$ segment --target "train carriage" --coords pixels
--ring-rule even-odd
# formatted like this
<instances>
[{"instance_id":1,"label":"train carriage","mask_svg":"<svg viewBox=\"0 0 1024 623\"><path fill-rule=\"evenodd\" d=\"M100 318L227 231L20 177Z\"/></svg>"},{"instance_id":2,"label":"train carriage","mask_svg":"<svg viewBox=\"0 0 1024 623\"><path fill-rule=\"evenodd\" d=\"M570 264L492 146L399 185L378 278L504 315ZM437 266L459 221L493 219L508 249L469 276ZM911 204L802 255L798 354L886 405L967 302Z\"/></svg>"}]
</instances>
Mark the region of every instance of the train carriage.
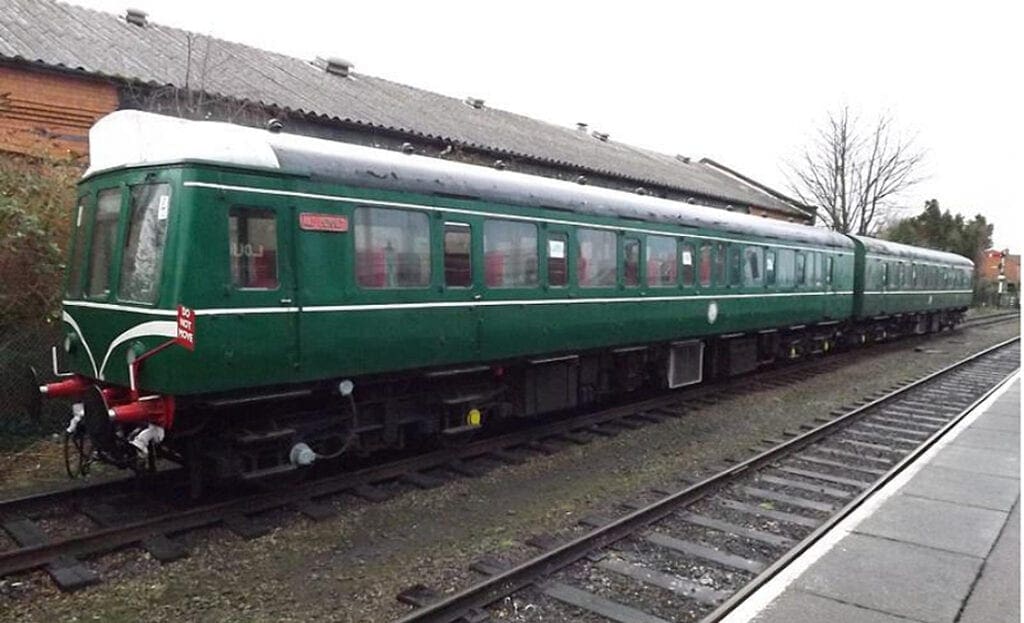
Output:
<instances>
[{"instance_id":1,"label":"train carriage","mask_svg":"<svg viewBox=\"0 0 1024 623\"><path fill-rule=\"evenodd\" d=\"M851 236L856 245L858 273L856 278L858 295L855 305L855 316L866 321L875 321L875 326L895 330L908 330L920 333L955 324L971 302L972 292L973 261L955 254L862 236Z\"/></svg>"},{"instance_id":2,"label":"train carriage","mask_svg":"<svg viewBox=\"0 0 1024 623\"><path fill-rule=\"evenodd\" d=\"M63 315L66 333L61 356L71 375L58 383L37 384L41 393L75 401L71 437L93 441L102 460L129 467L156 453L191 465L195 474L252 478L296 469L322 457L400 447L414 439L459 438L491 420L563 411L646 387L679 387L709 378L744 373L766 362L824 352L867 331L855 318L875 304L857 296L867 242L830 231L552 179L220 123L188 121L123 110L101 120L91 132L91 165L80 186ZM187 348L170 347L181 331L182 313L187 314Z\"/></svg>"}]
</instances>

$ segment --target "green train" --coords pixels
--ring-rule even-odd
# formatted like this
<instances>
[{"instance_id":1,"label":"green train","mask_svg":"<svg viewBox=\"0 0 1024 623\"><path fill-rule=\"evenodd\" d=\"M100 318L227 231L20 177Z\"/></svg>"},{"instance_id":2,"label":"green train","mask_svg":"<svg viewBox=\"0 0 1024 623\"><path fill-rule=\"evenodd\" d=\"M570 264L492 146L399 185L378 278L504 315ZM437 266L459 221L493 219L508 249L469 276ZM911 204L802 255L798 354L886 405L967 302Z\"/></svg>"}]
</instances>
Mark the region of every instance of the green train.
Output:
<instances>
[{"instance_id":1,"label":"green train","mask_svg":"<svg viewBox=\"0 0 1024 623\"><path fill-rule=\"evenodd\" d=\"M491 422L569 410L643 388L674 388L745 372L777 359L792 359L904 334L937 331L957 324L971 299L973 263L960 256L694 205L552 179L259 129L120 110L100 120L91 132L91 165L80 183L62 314L66 337L54 353L55 382L42 383L33 370L28 397L35 411L44 397L68 398L73 404L67 439L78 449L80 471L94 459L137 470L158 455L189 465L195 478L257 478L293 471L324 458L398 448L414 442L461 439Z\"/></svg>"}]
</instances>

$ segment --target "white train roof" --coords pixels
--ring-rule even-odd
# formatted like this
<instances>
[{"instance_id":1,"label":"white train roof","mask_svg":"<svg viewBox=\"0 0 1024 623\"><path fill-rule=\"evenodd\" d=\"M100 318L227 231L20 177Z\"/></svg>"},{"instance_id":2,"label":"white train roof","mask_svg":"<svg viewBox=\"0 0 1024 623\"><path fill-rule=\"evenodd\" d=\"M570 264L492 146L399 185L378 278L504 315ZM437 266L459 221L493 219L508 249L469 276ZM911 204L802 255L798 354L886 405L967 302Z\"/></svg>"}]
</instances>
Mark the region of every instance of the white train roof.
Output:
<instances>
[{"instance_id":1,"label":"white train roof","mask_svg":"<svg viewBox=\"0 0 1024 623\"><path fill-rule=\"evenodd\" d=\"M901 243L858 235L853 237L864 245L867 252L878 255L890 255L913 260L917 260L958 264L967 267L973 267L974 263L966 257L952 253L909 245Z\"/></svg>"},{"instance_id":2,"label":"white train roof","mask_svg":"<svg viewBox=\"0 0 1024 623\"><path fill-rule=\"evenodd\" d=\"M852 248L855 244L847 237L825 229L754 216L696 204L685 203L543 177L299 135L279 133L220 122L187 120L139 111L117 111L100 119L90 131L90 166L84 177L114 169L189 161L208 162L245 168L264 168L352 186L479 198L502 203L566 210L579 213L718 230L830 247Z\"/></svg>"}]
</instances>

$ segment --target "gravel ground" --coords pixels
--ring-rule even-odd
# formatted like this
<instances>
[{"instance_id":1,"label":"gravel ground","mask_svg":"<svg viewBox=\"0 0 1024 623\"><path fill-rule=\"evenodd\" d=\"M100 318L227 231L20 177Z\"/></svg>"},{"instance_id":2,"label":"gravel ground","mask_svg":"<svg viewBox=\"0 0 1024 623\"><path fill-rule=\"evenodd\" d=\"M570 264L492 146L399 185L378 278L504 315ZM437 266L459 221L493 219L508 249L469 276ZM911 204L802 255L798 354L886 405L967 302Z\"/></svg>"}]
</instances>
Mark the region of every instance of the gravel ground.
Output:
<instances>
[{"instance_id":1,"label":"gravel ground","mask_svg":"<svg viewBox=\"0 0 1024 623\"><path fill-rule=\"evenodd\" d=\"M271 534L248 542L223 529L181 536L193 555L184 560L161 567L138 550L111 555L91 564L110 581L74 594L59 594L42 572L0 581L0 621L388 621L411 610L394 599L398 592L419 582L449 593L480 578L468 565L481 557L498 555L506 561L522 560L536 552L522 543L538 532L563 536L579 533L578 519L590 514L609 516L625 512L616 505L656 485L678 488L678 478L692 478L726 459L747 456L749 448L900 380L939 368L985 346L1017 334L1018 326L1008 323L959 331L925 341L875 347L869 355L842 369L812 377L799 386L758 391L696 411L688 416L565 449L551 456L533 455L524 465L498 466L478 479L458 479L434 490L405 489L389 501L374 504L342 495L333 501L340 513L318 524L287 512L274 517ZM508 611L520 620L560 620L550 609L542 619L535 608L523 619L523 610L510 601ZM537 595L546 609L553 600ZM910 345L927 345L916 352Z\"/></svg>"}]
</instances>

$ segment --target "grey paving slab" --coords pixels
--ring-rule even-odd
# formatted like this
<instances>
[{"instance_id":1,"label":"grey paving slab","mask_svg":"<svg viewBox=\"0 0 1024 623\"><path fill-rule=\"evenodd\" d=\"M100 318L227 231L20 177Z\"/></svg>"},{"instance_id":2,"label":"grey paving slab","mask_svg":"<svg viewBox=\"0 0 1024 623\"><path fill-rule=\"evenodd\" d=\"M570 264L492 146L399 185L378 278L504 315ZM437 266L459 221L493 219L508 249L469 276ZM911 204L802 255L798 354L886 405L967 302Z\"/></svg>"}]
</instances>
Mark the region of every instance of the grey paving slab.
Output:
<instances>
[{"instance_id":1,"label":"grey paving slab","mask_svg":"<svg viewBox=\"0 0 1024 623\"><path fill-rule=\"evenodd\" d=\"M972 623L1013 622L1020 621L1020 508L1018 504L1010 515L996 544L981 570L981 574L963 610L959 623Z\"/></svg>"},{"instance_id":2,"label":"grey paving slab","mask_svg":"<svg viewBox=\"0 0 1024 623\"><path fill-rule=\"evenodd\" d=\"M844 603L800 590L788 590L753 619L751 623L820 623L824 622L847 623L907 623L907 619L868 609L852 604Z\"/></svg>"},{"instance_id":3,"label":"grey paving slab","mask_svg":"<svg viewBox=\"0 0 1024 623\"><path fill-rule=\"evenodd\" d=\"M1020 429L1021 419L1019 415L1003 415L989 414L991 415L974 423L969 428L976 428L990 430L995 430L1020 433Z\"/></svg>"},{"instance_id":4,"label":"grey paving slab","mask_svg":"<svg viewBox=\"0 0 1024 623\"><path fill-rule=\"evenodd\" d=\"M873 514L856 527L856 532L984 558L995 542L1007 518L1008 512L988 509L907 495L896 495L888 500Z\"/></svg>"},{"instance_id":5,"label":"grey paving slab","mask_svg":"<svg viewBox=\"0 0 1024 623\"><path fill-rule=\"evenodd\" d=\"M932 464L917 474L900 491L904 494L1010 512L1020 493L1020 481L1016 479L952 469Z\"/></svg>"},{"instance_id":6,"label":"grey paving slab","mask_svg":"<svg viewBox=\"0 0 1024 623\"><path fill-rule=\"evenodd\" d=\"M1019 458L1017 451L1013 453L951 444L943 449L931 460L930 464L977 473L1018 478L1020 473Z\"/></svg>"},{"instance_id":7,"label":"grey paving slab","mask_svg":"<svg viewBox=\"0 0 1024 623\"><path fill-rule=\"evenodd\" d=\"M1014 452L1019 448L1020 442L1019 434L1011 432L978 428L968 428L960 433L949 445L956 446L965 446Z\"/></svg>"},{"instance_id":8,"label":"grey paving slab","mask_svg":"<svg viewBox=\"0 0 1024 623\"><path fill-rule=\"evenodd\" d=\"M795 583L796 588L847 603L927 622L953 622L981 566L982 560L974 557L862 534L850 534L807 570Z\"/></svg>"}]
</instances>

